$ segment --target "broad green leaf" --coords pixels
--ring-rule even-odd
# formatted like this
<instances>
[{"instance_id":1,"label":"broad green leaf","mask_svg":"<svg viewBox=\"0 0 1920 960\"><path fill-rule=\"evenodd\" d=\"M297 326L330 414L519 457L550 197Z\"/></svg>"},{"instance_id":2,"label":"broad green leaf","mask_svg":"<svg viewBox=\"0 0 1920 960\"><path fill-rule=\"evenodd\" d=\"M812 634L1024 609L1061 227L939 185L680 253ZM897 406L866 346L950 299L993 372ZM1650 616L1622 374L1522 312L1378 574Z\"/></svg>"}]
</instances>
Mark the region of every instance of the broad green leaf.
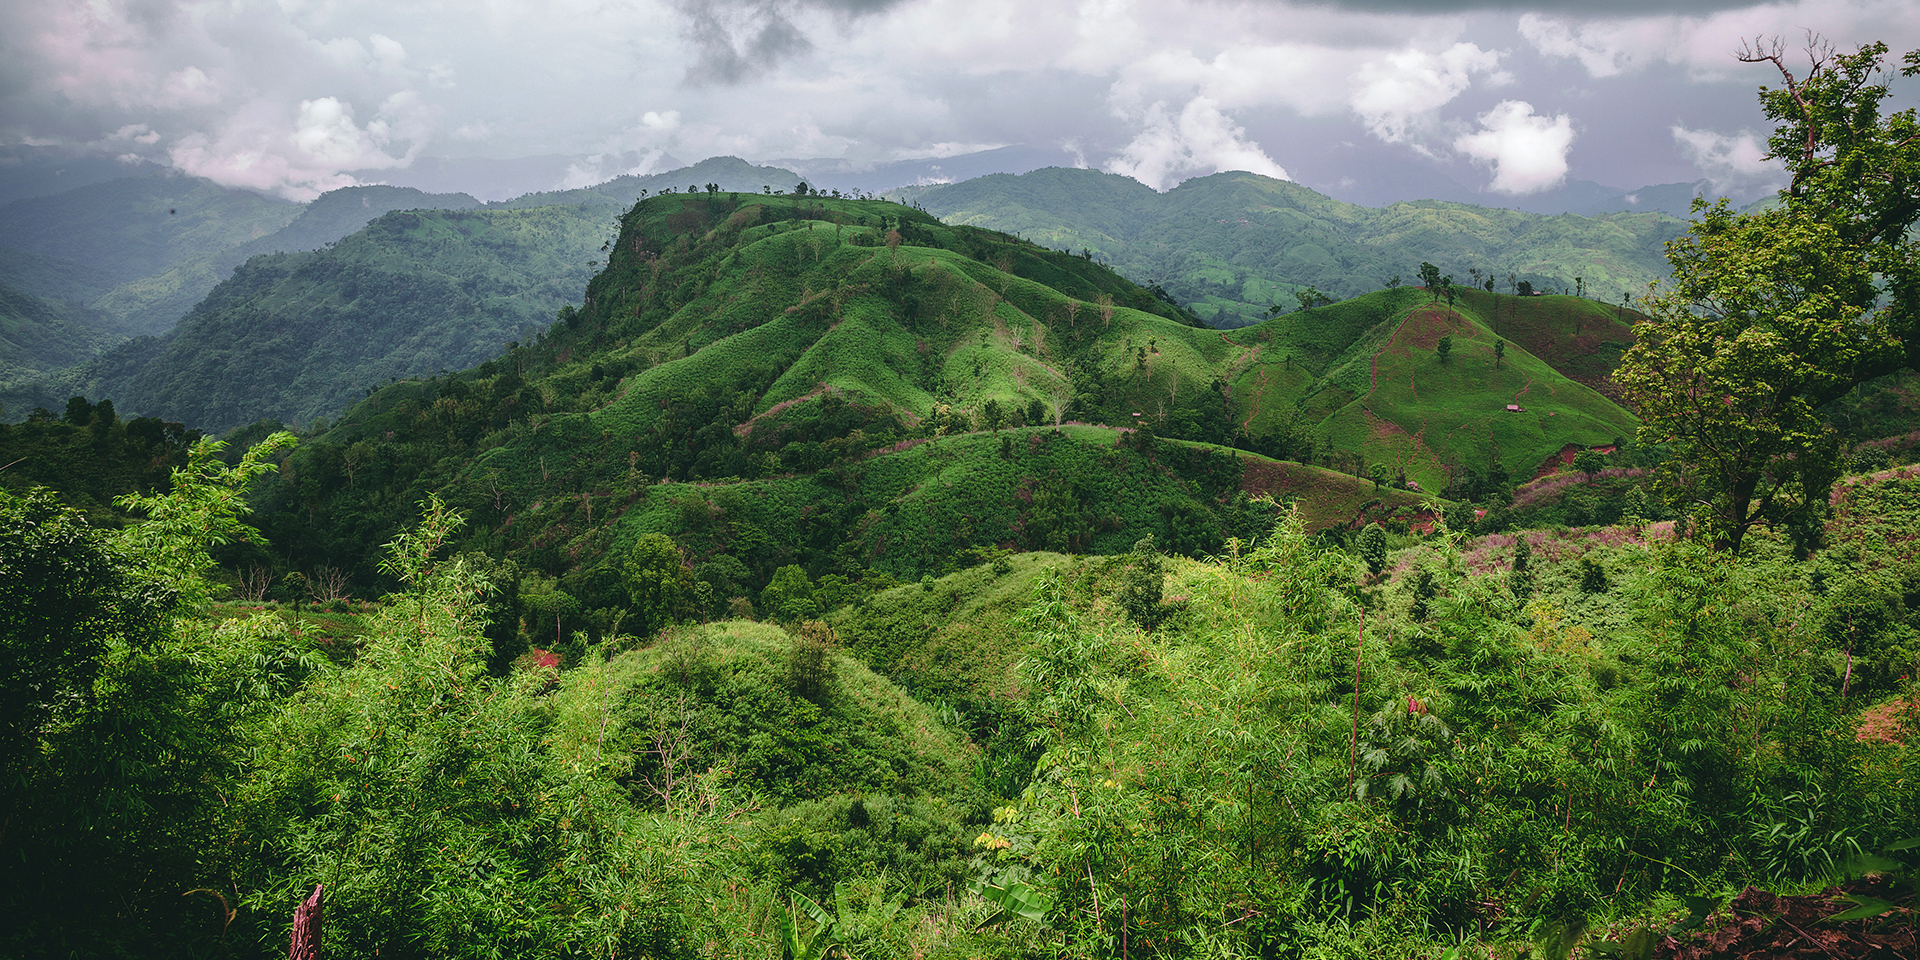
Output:
<instances>
[{"instance_id":1,"label":"broad green leaf","mask_svg":"<svg viewBox=\"0 0 1920 960\"><path fill-rule=\"evenodd\" d=\"M1844 921L1877 917L1895 908L1894 904L1877 898L1842 894L1842 897L1856 906L1827 917L1827 921Z\"/></svg>"}]
</instances>

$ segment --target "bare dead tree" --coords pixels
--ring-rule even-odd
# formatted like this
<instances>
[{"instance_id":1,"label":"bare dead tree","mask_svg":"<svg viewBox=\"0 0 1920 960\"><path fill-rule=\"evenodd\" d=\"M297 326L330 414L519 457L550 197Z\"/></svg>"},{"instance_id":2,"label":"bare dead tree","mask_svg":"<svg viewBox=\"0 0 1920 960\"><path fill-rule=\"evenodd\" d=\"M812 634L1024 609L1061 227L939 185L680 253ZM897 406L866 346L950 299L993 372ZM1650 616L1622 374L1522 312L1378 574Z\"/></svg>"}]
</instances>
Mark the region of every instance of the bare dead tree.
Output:
<instances>
[{"instance_id":1,"label":"bare dead tree","mask_svg":"<svg viewBox=\"0 0 1920 960\"><path fill-rule=\"evenodd\" d=\"M254 603L262 602L272 583L271 573L266 567L259 565L250 565L239 572L238 593L241 599Z\"/></svg>"},{"instance_id":2,"label":"bare dead tree","mask_svg":"<svg viewBox=\"0 0 1920 960\"><path fill-rule=\"evenodd\" d=\"M1807 127L1805 141L1801 148L1800 163L1814 163L1818 152L1820 127L1813 104L1804 95L1804 82L1819 76L1829 68L1834 54L1833 44L1809 29L1806 35L1805 53L1809 64L1805 78L1797 78L1785 62L1786 46L1784 40L1777 36L1770 38L1756 37L1750 41L1743 41L1735 56L1739 61L1749 63L1772 63L1781 74L1790 97L1799 108Z\"/></svg>"},{"instance_id":3,"label":"bare dead tree","mask_svg":"<svg viewBox=\"0 0 1920 960\"><path fill-rule=\"evenodd\" d=\"M310 595L316 602L325 602L346 599L348 595L349 576L345 570L330 566L322 566L315 569L306 579L307 588Z\"/></svg>"},{"instance_id":4,"label":"bare dead tree","mask_svg":"<svg viewBox=\"0 0 1920 960\"><path fill-rule=\"evenodd\" d=\"M658 773L643 778L643 782L649 791L661 801L663 808L672 812L677 790L687 776L686 766L692 751L692 738L689 730L691 715L686 696L680 695L674 702L670 712L657 715L649 736L649 747L642 752L653 758L658 764Z\"/></svg>"}]
</instances>

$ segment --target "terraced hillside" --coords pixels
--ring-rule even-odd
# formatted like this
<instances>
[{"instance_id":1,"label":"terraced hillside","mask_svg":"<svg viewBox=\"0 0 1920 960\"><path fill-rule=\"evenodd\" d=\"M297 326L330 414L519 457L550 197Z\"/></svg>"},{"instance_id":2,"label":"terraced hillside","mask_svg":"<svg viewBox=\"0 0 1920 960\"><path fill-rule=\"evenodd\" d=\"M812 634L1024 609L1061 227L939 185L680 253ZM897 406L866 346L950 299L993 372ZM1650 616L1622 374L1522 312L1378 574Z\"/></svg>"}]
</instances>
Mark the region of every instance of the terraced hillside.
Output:
<instances>
[{"instance_id":1,"label":"terraced hillside","mask_svg":"<svg viewBox=\"0 0 1920 960\"><path fill-rule=\"evenodd\" d=\"M1330 456L1351 455L1432 490L1446 489L1465 471L1519 475L1568 443L1594 447L1632 434L1636 421L1609 398L1607 374L1631 339L1631 329L1613 307L1571 297L1516 297L1464 291L1451 306L1421 290L1406 287L1282 317L1220 337L1247 350L1229 370L1243 433L1250 437L1301 437Z\"/></svg>"}]
</instances>

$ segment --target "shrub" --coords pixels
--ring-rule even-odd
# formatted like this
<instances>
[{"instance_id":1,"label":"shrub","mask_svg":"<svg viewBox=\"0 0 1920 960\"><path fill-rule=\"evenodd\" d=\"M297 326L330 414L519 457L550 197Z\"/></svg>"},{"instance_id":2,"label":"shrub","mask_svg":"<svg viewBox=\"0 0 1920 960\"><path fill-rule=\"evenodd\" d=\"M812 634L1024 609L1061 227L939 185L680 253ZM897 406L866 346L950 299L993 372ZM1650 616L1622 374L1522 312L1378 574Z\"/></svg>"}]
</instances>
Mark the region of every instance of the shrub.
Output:
<instances>
[{"instance_id":1,"label":"shrub","mask_svg":"<svg viewBox=\"0 0 1920 960\"><path fill-rule=\"evenodd\" d=\"M830 693L834 677L833 653L838 644L833 628L820 620L808 620L802 624L792 638L786 661L788 682L793 693L816 703L822 702Z\"/></svg>"}]
</instances>

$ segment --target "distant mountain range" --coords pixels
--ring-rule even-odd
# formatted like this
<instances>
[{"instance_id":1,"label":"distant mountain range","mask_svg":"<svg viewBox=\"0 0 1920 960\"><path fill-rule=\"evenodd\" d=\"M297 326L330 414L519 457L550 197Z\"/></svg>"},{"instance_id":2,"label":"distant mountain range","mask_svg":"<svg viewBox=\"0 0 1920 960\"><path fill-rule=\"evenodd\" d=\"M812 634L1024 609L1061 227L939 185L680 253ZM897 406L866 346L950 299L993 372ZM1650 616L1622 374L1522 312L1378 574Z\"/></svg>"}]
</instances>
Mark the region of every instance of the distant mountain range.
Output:
<instances>
[{"instance_id":1,"label":"distant mountain range","mask_svg":"<svg viewBox=\"0 0 1920 960\"><path fill-rule=\"evenodd\" d=\"M1522 280L1534 288L1585 294L1616 302L1668 274L1662 245L1685 230L1687 223L1661 213L1609 213L1591 217L1541 214L1439 201L1402 202L1380 210L1344 203L1296 184L1238 171L1191 179L1163 194L1128 178L1089 170L1050 168L1016 176L999 174L953 184L900 189L889 195L918 205L945 220L1014 233L1045 246L1091 252L1137 282L1158 285L1214 326L1235 327L1258 321L1274 303L1292 310L1296 292L1309 286L1338 300L1415 278L1421 262L1432 262L1461 285L1481 286L1491 276L1496 290L1513 293Z\"/></svg>"},{"instance_id":2,"label":"distant mountain range","mask_svg":"<svg viewBox=\"0 0 1920 960\"><path fill-rule=\"evenodd\" d=\"M621 216L639 197L719 191L740 203L752 196L791 195L803 174L725 157L670 171L485 203L468 194L432 194L397 185L346 188L298 206L172 174L125 178L0 206L0 305L0 401L16 415L33 406L56 407L74 393L113 398L129 414L154 414L219 431L264 418L300 423L332 415L377 383L473 365L546 325L583 290ZM1565 218L1431 201L1377 211L1342 203L1291 183L1240 173L1193 179L1165 195L1113 174L1058 167L901 190L898 195L951 222L973 224L1099 258L1217 327L1253 323L1309 285L1340 300L1405 282L1428 259L1466 286L1477 269L1511 294L1511 281L1617 297L1663 273L1659 246L1685 226L1658 213ZM823 168L809 171L818 192L851 191Z\"/></svg>"},{"instance_id":3,"label":"distant mountain range","mask_svg":"<svg viewBox=\"0 0 1920 960\"><path fill-rule=\"evenodd\" d=\"M1532 194L1508 195L1467 186L1430 162L1336 144L1295 146L1286 163L1300 184L1335 199L1360 206L1383 207L1400 201L1436 200L1544 214L1573 213L1583 215L1623 212L1659 212L1684 218L1694 195L1722 196L1709 180L1625 188L1578 179ZM512 159L422 157L404 170L367 171L367 180L437 192L463 192L489 201L572 188L577 183L603 181L633 170L670 171L684 164L664 153L629 152L624 154L550 155ZM863 162L837 158L778 158L758 161L759 166L789 170L819 189L880 193L906 187L960 182L998 173L1019 174L1054 166L1096 167L1103 161L1057 144L1014 144L935 157Z\"/></svg>"},{"instance_id":4,"label":"distant mountain range","mask_svg":"<svg viewBox=\"0 0 1920 960\"><path fill-rule=\"evenodd\" d=\"M0 403L17 414L35 406L57 406L70 391L128 390L129 356L154 360L161 354L150 344L139 345L95 371L58 372L140 334L163 336L253 256L314 251L353 235L375 219L398 210L472 211L564 207L579 209L552 219L558 233L541 239L508 229L490 242L508 234L551 249L516 253L531 265L546 256L588 251L605 239L612 216L646 193L714 184L739 192L791 189L800 178L788 170L752 166L735 158L718 158L648 177L621 177L584 188L529 195L488 205L465 193L433 194L406 187L380 185L342 188L306 204L291 204L162 170L97 182L0 206L0 380ZM516 292L543 291L539 309L514 309L512 322L477 322L471 343L480 349L493 350L526 324L541 325L584 284L585 255L571 268L547 277L515 276ZM375 380L463 365L474 359L465 349L384 370ZM308 404L287 408L262 396L262 415L311 419ZM159 401L164 395L137 388L131 396ZM313 400L338 405L341 399L323 391ZM470 269L489 274L499 266L476 262ZM403 256L394 269L411 269Z\"/></svg>"}]
</instances>

